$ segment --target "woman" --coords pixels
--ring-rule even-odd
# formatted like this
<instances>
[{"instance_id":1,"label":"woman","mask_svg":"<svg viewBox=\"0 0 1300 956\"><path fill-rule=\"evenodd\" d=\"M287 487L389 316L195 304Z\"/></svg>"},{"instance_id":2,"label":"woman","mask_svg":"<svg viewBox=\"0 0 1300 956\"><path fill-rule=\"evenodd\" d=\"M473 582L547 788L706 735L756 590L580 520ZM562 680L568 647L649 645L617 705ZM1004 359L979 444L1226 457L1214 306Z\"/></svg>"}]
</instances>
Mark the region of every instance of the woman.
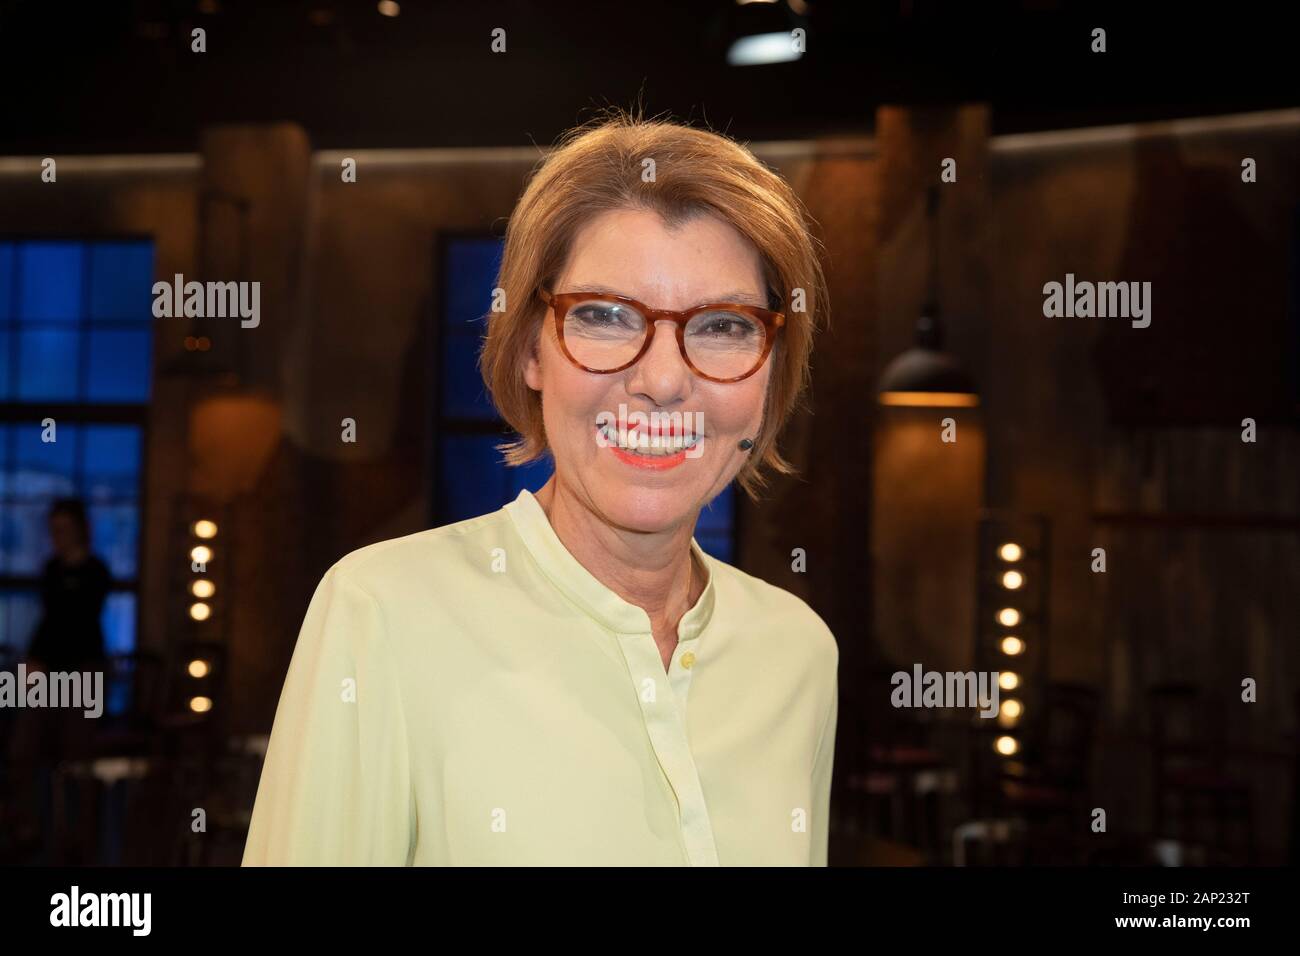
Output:
<instances>
[{"instance_id":1,"label":"woman","mask_svg":"<svg viewBox=\"0 0 1300 956\"><path fill-rule=\"evenodd\" d=\"M92 551L91 527L82 499L62 498L53 501L46 520L54 554L44 564L40 586L42 614L25 654L27 672L40 671L53 675L103 671L107 665L101 619L112 582L110 568ZM18 718L12 739L9 770L14 780L31 780L33 815L20 805L4 826L16 845L28 849L42 844L44 862L82 862L59 855L66 849L54 846L54 773L60 763L82 757L92 748L94 721L87 721L81 708L34 708L14 711ZM85 824L85 807L77 807L74 788L69 784L61 798Z\"/></svg>"},{"instance_id":2,"label":"woman","mask_svg":"<svg viewBox=\"0 0 1300 956\"><path fill-rule=\"evenodd\" d=\"M65 672L103 669L106 661L101 619L111 582L111 574L106 564L92 552L90 526L83 502L75 498L62 498L53 502L48 515L48 526L54 554L45 564L41 579L42 616L27 652L29 667L55 672Z\"/></svg>"},{"instance_id":3,"label":"woman","mask_svg":"<svg viewBox=\"0 0 1300 956\"><path fill-rule=\"evenodd\" d=\"M797 199L788 185L736 143L707 131L619 116L575 131L538 169L510 219L499 282L507 307L491 316L480 366L495 403L521 439L504 450L513 465L550 453L555 473L536 496L526 491L496 513L370 546L347 555L326 573L309 607L278 708L244 854L244 864L618 865L825 865L837 702L837 646L825 623L800 599L706 555L692 537L699 511L736 478L752 496L761 485L760 465L791 472L773 443L806 381L814 318L824 299L822 272Z\"/></svg>"}]
</instances>

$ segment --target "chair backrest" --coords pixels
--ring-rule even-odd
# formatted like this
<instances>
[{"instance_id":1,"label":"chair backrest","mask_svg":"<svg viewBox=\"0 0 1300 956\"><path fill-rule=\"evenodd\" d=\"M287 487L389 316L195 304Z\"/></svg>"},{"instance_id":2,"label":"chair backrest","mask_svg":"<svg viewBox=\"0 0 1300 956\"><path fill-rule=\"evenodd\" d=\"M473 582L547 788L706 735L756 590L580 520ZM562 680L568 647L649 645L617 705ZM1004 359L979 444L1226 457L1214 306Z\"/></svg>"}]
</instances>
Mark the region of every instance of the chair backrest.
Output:
<instances>
[{"instance_id":1,"label":"chair backrest","mask_svg":"<svg viewBox=\"0 0 1300 956\"><path fill-rule=\"evenodd\" d=\"M1050 682L1045 697L1046 716L1044 756L1044 769L1052 780L1068 787L1086 790L1089 783L1093 747L1100 706L1100 694L1095 688L1085 684L1069 682Z\"/></svg>"},{"instance_id":2,"label":"chair backrest","mask_svg":"<svg viewBox=\"0 0 1300 956\"><path fill-rule=\"evenodd\" d=\"M891 702L895 689L893 674L903 669L882 661L878 661L864 671L865 685L862 689L864 724L863 728L868 761L871 753L900 748L921 748L930 742L932 714L928 711L894 707Z\"/></svg>"},{"instance_id":3,"label":"chair backrest","mask_svg":"<svg viewBox=\"0 0 1300 956\"><path fill-rule=\"evenodd\" d=\"M1166 771L1172 767L1214 759L1223 736L1215 726L1214 715L1208 711L1200 686L1194 683L1178 681L1152 685L1147 692L1153 760L1157 773Z\"/></svg>"},{"instance_id":4,"label":"chair backrest","mask_svg":"<svg viewBox=\"0 0 1300 956\"><path fill-rule=\"evenodd\" d=\"M108 660L109 700L121 699L124 704L123 718L128 725L138 727L154 726L160 718L166 674L165 661L161 655L147 650L138 650L130 653L113 655Z\"/></svg>"}]
</instances>

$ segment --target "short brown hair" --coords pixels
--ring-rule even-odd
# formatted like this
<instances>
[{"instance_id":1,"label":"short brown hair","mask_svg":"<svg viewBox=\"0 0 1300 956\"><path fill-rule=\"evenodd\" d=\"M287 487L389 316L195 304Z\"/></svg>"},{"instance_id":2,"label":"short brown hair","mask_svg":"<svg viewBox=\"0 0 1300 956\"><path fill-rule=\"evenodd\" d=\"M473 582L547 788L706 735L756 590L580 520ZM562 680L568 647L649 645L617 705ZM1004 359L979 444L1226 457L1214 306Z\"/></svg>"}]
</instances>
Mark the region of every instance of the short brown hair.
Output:
<instances>
[{"instance_id":1,"label":"short brown hair","mask_svg":"<svg viewBox=\"0 0 1300 956\"><path fill-rule=\"evenodd\" d=\"M616 110L569 131L533 173L509 221L497 286L505 295L505 311L489 315L488 330L480 358L481 374L503 418L519 433L520 439L498 446L511 466L526 464L547 452L540 397L525 383L522 358L534 347L547 309L537 292L557 278L567 262L575 234L592 217L609 210L639 208L656 211L671 229L701 213L713 213L751 241L760 254L771 308L786 312L786 324L769 360L774 363L765 403L764 419L749 459L736 478L752 500L767 482L760 468L793 475L796 469L776 449L776 436L802 398L808 379L813 335L827 309L824 274L807 212L789 184L736 141L714 132ZM655 160L654 181L642 179L644 159ZM795 289L802 290L804 311L790 311Z\"/></svg>"}]
</instances>

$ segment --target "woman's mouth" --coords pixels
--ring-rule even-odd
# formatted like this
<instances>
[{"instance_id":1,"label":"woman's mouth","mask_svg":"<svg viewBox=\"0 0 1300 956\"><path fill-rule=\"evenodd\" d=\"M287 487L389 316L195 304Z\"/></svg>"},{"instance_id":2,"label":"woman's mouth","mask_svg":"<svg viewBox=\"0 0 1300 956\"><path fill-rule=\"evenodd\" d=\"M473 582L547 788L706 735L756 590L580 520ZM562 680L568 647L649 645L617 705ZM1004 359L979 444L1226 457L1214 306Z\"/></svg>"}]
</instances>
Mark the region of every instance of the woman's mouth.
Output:
<instances>
[{"instance_id":1,"label":"woman's mouth","mask_svg":"<svg viewBox=\"0 0 1300 956\"><path fill-rule=\"evenodd\" d=\"M653 434L646 430L629 429L621 435L616 426L599 422L595 427L599 444L610 449L619 460L631 466L645 469L662 470L676 467L684 462L687 457L699 457L690 453L694 450L702 451L700 444L703 438L702 434L665 431Z\"/></svg>"}]
</instances>

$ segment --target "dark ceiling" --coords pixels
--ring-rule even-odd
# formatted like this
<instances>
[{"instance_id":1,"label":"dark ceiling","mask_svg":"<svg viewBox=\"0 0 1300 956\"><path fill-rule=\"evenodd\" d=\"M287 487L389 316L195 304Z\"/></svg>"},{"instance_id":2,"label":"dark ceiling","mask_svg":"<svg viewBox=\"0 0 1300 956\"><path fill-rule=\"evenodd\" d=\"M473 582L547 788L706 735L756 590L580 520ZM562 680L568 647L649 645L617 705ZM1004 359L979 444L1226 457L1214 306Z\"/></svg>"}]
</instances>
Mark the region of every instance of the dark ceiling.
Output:
<instances>
[{"instance_id":1,"label":"dark ceiling","mask_svg":"<svg viewBox=\"0 0 1300 956\"><path fill-rule=\"evenodd\" d=\"M0 82L4 90L0 153L192 151L200 129L212 123L293 120L306 127L316 148L545 144L600 106L642 104L646 112L700 120L745 140L871 131L877 104L990 101L997 133L1295 106L1299 102L1294 37L1273 4L1234 3L1198 12L1187 5L1113 4L1042 0L1003 3L865 2L809 2L805 16L794 20L785 3L738 5L732 0L627 0L623 2L460 2L403 0L399 17L381 16L374 2L214 0L72 3L0 0ZM806 27L809 53L797 63L729 68L723 54L735 36L793 23ZM1108 51L1097 55L1089 50L1093 27L1106 28ZM190 30L206 29L207 53L190 53ZM491 30L506 29L507 53L490 52Z\"/></svg>"}]
</instances>

